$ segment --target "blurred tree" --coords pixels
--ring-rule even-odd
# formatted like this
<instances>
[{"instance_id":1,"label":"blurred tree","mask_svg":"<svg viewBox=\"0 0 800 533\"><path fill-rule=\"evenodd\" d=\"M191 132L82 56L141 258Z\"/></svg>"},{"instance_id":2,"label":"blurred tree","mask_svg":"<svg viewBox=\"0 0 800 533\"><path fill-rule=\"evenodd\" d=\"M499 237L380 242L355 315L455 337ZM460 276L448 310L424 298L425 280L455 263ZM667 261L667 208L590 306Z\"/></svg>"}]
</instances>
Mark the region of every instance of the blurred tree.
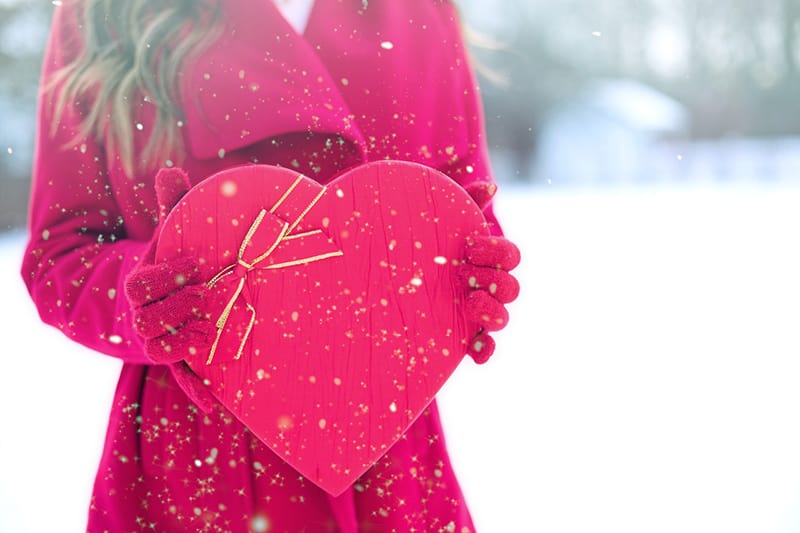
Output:
<instances>
[{"instance_id":1,"label":"blurred tree","mask_svg":"<svg viewBox=\"0 0 800 533\"><path fill-rule=\"evenodd\" d=\"M43 50L46 38L48 20L53 4L41 0L34 2L24 2L5 0L0 3L0 69L4 74L0 79L0 109L5 127L0 132L0 142L8 156L0 160L0 178L21 177L28 172L30 151L34 127L33 118Z\"/></svg>"},{"instance_id":2,"label":"blurred tree","mask_svg":"<svg viewBox=\"0 0 800 533\"><path fill-rule=\"evenodd\" d=\"M798 23L800 20L800 3L795 0L783 0L781 17L784 23L783 30L784 35L783 46L783 54L787 69L787 74L791 77L797 76L797 55L798 45L797 41Z\"/></svg>"},{"instance_id":3,"label":"blurred tree","mask_svg":"<svg viewBox=\"0 0 800 533\"><path fill-rule=\"evenodd\" d=\"M0 230L18 227L25 223L35 123L36 96L49 17L54 4L40 0L29 2L6 0L0 3L0 102L0 121L3 125L0 131Z\"/></svg>"}]
</instances>

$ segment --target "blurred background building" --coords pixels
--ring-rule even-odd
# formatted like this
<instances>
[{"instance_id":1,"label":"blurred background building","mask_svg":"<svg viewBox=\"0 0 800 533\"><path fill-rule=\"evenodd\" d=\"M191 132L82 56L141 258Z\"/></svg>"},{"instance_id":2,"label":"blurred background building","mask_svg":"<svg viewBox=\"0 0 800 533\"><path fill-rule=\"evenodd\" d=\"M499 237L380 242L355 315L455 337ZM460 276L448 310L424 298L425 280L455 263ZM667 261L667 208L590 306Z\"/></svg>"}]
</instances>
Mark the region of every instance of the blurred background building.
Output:
<instances>
[{"instance_id":1,"label":"blurred background building","mask_svg":"<svg viewBox=\"0 0 800 533\"><path fill-rule=\"evenodd\" d=\"M773 0L768 2L697 0L564 0L556 2L539 0L507 0L489 3L472 0L460 2L473 38L475 56L480 63L490 142L500 179L555 185L574 185L710 179L729 180L743 178L774 181L792 179L799 169L797 136L800 131L799 62L800 3L796 0Z\"/></svg>"}]
</instances>

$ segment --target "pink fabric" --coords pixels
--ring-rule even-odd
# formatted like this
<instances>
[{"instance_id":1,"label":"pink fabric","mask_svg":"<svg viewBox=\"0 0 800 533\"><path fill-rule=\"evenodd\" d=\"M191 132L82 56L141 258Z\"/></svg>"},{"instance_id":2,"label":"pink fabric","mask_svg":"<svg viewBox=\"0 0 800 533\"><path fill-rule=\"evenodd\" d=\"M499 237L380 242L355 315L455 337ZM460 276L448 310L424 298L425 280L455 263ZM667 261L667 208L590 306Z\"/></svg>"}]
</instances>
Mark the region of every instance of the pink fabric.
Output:
<instances>
[{"instance_id":1,"label":"pink fabric","mask_svg":"<svg viewBox=\"0 0 800 533\"><path fill-rule=\"evenodd\" d=\"M165 263L143 265L128 276L126 284L126 295L132 306L134 327L139 334L146 339L146 353L153 363L165 364L179 361L188 357L193 338L198 334L198 346L202 348L211 342L216 332L211 320L204 316L208 289L199 277L199 264L194 257L189 256Z\"/></svg>"},{"instance_id":2,"label":"pink fabric","mask_svg":"<svg viewBox=\"0 0 800 533\"><path fill-rule=\"evenodd\" d=\"M521 258L521 254L517 246L507 239L501 237L483 236L473 238L466 248L466 262L470 264L491 268L506 272L514 269L519 265Z\"/></svg>"},{"instance_id":3,"label":"pink fabric","mask_svg":"<svg viewBox=\"0 0 800 533\"><path fill-rule=\"evenodd\" d=\"M148 366L123 288L124 279L145 252L159 218L152 173L128 177L92 138L66 151L63 147L75 134L85 101L67 108L54 137L49 137L52 104L45 94L41 98L28 245L21 272L42 319L82 345L124 360L89 514L88 531L128 532L149 528L159 531L474 531L468 510L450 464L435 403L382 459L343 495L334 499L297 475L219 406L209 414L200 413L181 390L168 366ZM222 0L226 31L219 41L183 70L181 92L187 116L182 130L189 154L179 163L195 181L234 164L257 162L293 167L323 183L341 169L370 160L393 158L419 162L442 170L471 192L493 222L490 199L496 189L489 168L478 96L451 3L435 0L363 3L359 0L317 1L302 38L281 17L272 3ZM79 52L81 39L72 3L57 7L44 66L45 77ZM135 100L138 151L153 123L151 103Z\"/></svg>"}]
</instances>

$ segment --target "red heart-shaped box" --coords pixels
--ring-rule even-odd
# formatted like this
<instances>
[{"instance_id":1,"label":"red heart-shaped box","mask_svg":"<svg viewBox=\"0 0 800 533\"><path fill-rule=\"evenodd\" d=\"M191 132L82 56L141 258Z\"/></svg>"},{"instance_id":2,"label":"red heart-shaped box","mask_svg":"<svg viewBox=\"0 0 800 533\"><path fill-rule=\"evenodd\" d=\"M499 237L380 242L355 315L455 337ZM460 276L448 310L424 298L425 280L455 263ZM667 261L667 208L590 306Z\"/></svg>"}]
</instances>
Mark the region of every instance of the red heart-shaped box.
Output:
<instances>
[{"instance_id":1,"label":"red heart-shaped box","mask_svg":"<svg viewBox=\"0 0 800 533\"><path fill-rule=\"evenodd\" d=\"M292 170L262 164L236 167L213 175L190 190L167 217L157 245L157 262L188 255L198 257L211 292L211 312L220 332L210 353L199 353L186 361L223 405L271 449L304 476L334 496L340 494L383 455L425 409L460 362L478 326L467 323L461 311L466 292L454 275L468 237L489 234L483 214L467 193L444 174L423 165L397 161L381 161L358 166L339 175L324 187Z\"/></svg>"}]
</instances>

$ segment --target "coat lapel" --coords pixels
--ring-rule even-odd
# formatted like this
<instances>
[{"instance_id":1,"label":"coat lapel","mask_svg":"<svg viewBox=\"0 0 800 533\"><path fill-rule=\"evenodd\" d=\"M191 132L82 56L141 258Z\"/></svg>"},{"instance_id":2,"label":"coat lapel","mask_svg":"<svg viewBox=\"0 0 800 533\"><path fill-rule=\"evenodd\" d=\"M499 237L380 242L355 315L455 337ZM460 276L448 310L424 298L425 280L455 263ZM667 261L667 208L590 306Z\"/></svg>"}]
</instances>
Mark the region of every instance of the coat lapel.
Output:
<instances>
[{"instance_id":1,"label":"coat lapel","mask_svg":"<svg viewBox=\"0 0 800 533\"><path fill-rule=\"evenodd\" d=\"M223 33L217 41L204 51L182 76L181 92L186 118L184 137L189 154L198 159L212 158L271 137L293 132L309 132L335 134L354 144L364 158L366 152L364 138L337 84L309 43L288 24L271 1L247 2L247 9L235 6L236 0L225 0L222 4L232 4L223 10L227 19Z\"/></svg>"}]
</instances>

